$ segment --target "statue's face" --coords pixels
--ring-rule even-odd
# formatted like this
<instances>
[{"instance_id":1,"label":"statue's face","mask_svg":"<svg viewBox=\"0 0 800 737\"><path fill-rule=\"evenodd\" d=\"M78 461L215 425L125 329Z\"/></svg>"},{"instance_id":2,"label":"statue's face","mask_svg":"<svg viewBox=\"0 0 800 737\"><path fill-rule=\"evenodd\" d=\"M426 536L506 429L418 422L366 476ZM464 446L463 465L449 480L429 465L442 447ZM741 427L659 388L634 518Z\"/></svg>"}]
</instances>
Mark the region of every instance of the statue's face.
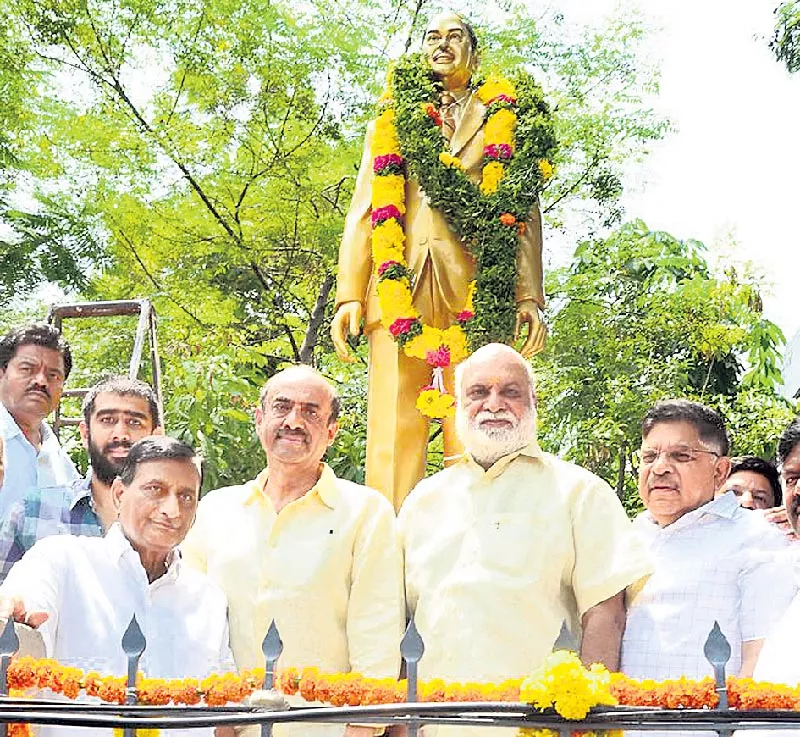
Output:
<instances>
[{"instance_id":1,"label":"statue's face","mask_svg":"<svg viewBox=\"0 0 800 737\"><path fill-rule=\"evenodd\" d=\"M445 13L432 19L426 30L423 44L424 50L436 75L443 81L448 89L457 89L466 86L475 68L477 59L469 34L459 16L453 13Z\"/></svg>"}]
</instances>

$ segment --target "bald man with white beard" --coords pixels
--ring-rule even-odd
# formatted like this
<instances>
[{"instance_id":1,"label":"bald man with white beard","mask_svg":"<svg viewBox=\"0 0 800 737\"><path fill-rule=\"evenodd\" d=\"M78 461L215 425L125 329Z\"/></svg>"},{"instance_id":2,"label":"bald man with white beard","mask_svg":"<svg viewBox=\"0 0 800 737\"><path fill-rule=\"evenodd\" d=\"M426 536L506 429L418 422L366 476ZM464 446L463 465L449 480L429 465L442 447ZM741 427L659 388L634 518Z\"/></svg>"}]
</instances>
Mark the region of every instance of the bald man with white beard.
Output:
<instances>
[{"instance_id":1,"label":"bald man with white beard","mask_svg":"<svg viewBox=\"0 0 800 737\"><path fill-rule=\"evenodd\" d=\"M495 682L528 675L551 650L563 620L581 640L580 653L583 663L603 662L610 670L618 670L620 642L625 622L624 590L650 573L650 564L615 493L603 480L586 470L541 451L536 440L536 402L534 376L528 363L513 348L493 343L478 350L456 370L457 432L467 451L458 463L417 484L400 511L399 522L405 549L407 603L425 643L425 653L420 663L420 678L464 682Z\"/></svg>"}]
</instances>

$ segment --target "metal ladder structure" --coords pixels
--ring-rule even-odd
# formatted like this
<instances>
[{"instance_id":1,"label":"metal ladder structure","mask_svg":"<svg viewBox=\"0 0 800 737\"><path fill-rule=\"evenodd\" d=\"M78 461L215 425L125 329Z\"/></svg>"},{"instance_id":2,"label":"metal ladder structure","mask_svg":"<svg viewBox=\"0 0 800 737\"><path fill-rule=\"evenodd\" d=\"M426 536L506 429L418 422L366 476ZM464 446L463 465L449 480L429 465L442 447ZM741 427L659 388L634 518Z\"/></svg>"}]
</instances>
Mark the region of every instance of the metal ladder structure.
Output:
<instances>
[{"instance_id":1,"label":"metal ladder structure","mask_svg":"<svg viewBox=\"0 0 800 737\"><path fill-rule=\"evenodd\" d=\"M139 315L128 371L129 378L139 378L145 342L149 342L149 353L152 370L152 383L157 399L160 412L163 416L163 404L161 384L161 367L157 344L156 313L149 299L71 303L51 306L46 320L61 331L64 319L85 318L96 318ZM61 427L78 425L82 417L63 417L61 411L61 401L55 411L53 429L57 436ZM84 397L90 390L86 388L72 388L64 391L62 397Z\"/></svg>"}]
</instances>

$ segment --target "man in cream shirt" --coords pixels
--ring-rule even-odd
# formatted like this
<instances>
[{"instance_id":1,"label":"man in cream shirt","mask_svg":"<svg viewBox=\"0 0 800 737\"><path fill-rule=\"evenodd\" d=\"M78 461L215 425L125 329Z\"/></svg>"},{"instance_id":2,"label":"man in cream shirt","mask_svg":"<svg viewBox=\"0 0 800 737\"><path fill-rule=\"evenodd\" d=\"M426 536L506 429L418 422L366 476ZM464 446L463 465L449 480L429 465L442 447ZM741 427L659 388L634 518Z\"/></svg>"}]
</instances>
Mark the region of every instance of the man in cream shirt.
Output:
<instances>
[{"instance_id":1,"label":"man in cream shirt","mask_svg":"<svg viewBox=\"0 0 800 737\"><path fill-rule=\"evenodd\" d=\"M420 678L459 681L495 682L528 675L550 652L564 619L576 635L582 632L580 654L584 663L601 662L616 671L625 619L624 588L650 573L646 555L636 541L622 506L609 486L590 472L541 451L535 439L535 398L533 373L525 360L508 346L494 344L482 347L456 369L457 431L468 453L458 463L419 483L403 505L398 521L405 550L407 603L426 646L419 668Z\"/></svg>"},{"instance_id":2,"label":"man in cream shirt","mask_svg":"<svg viewBox=\"0 0 800 737\"><path fill-rule=\"evenodd\" d=\"M295 366L275 374L264 387L255 413L256 429L267 457L267 467L255 479L243 485L219 489L208 494L199 505L196 524L181 547L187 562L207 574L225 590L230 604L231 646L239 669L264 666L261 644L271 622L274 618L284 645L280 667L317 667L323 673L359 672L370 677L397 677L399 670L399 643L404 625L401 557L393 508L378 491L338 478L322 460L338 429L339 400L332 386L310 366ZM342 735L343 726L275 725L274 735ZM347 737L373 737L375 728L347 725Z\"/></svg>"}]
</instances>

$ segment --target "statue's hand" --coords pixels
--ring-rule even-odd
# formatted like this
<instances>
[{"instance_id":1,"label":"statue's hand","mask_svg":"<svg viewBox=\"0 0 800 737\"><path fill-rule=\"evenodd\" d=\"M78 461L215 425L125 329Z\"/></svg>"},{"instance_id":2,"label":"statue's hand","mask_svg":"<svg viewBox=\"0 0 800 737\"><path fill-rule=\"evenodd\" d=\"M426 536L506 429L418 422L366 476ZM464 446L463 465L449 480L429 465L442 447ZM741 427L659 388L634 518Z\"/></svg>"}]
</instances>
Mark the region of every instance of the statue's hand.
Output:
<instances>
[{"instance_id":1,"label":"statue's hand","mask_svg":"<svg viewBox=\"0 0 800 737\"><path fill-rule=\"evenodd\" d=\"M360 302L356 301L342 303L337 310L331 322L331 335L334 347L339 358L344 361L351 362L355 360L349 351L347 343L348 335L359 335L363 309Z\"/></svg>"},{"instance_id":2,"label":"statue's hand","mask_svg":"<svg viewBox=\"0 0 800 737\"><path fill-rule=\"evenodd\" d=\"M539 352L543 349L547 334L547 328L543 320L537 303L533 300L524 300L518 303L515 330L515 340L520 339L523 334L523 328L527 325L527 335L520 351L521 355L527 359Z\"/></svg>"}]
</instances>

